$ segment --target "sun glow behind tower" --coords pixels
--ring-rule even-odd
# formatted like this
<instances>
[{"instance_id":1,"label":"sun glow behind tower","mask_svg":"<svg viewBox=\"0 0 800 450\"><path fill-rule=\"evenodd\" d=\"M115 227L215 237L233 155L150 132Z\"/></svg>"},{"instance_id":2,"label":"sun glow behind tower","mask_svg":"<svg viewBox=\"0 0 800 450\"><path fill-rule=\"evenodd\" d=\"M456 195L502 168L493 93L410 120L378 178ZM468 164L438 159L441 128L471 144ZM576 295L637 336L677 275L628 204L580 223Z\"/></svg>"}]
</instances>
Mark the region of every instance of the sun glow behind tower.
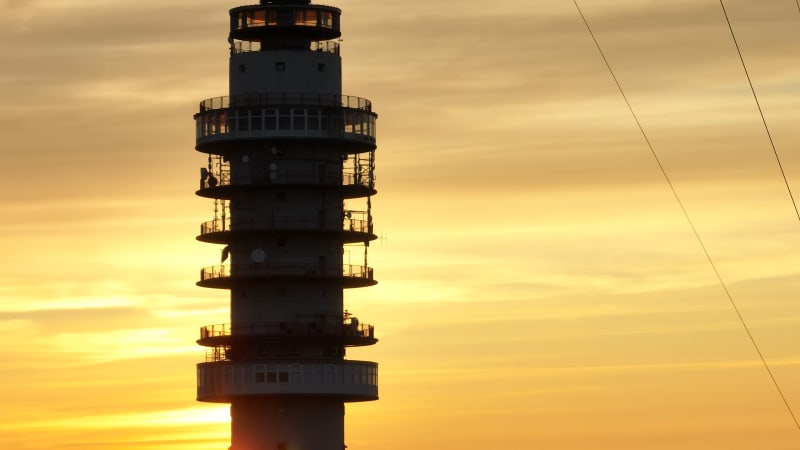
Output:
<instances>
[{"instance_id":1,"label":"sun glow behind tower","mask_svg":"<svg viewBox=\"0 0 800 450\"><path fill-rule=\"evenodd\" d=\"M231 403L232 450L290 449L341 450L344 446L344 403L378 399L376 362L345 360L345 348L375 344L374 327L361 322L343 307L343 289L375 285L372 269L367 266L367 246L374 238L370 197L374 195L375 115L367 99L341 95L340 9L301 1L264 1L260 4L230 9L230 95L202 101L196 116L197 150L208 154L208 165L202 168L199 195L214 200L214 219L202 224L198 240L222 245L222 265L203 268L198 286L230 290L231 323L201 327L199 343L207 348L206 362L198 364L198 401ZM363 260L351 265L355 253L363 254ZM342 260L348 245L347 263Z\"/></svg>"}]
</instances>

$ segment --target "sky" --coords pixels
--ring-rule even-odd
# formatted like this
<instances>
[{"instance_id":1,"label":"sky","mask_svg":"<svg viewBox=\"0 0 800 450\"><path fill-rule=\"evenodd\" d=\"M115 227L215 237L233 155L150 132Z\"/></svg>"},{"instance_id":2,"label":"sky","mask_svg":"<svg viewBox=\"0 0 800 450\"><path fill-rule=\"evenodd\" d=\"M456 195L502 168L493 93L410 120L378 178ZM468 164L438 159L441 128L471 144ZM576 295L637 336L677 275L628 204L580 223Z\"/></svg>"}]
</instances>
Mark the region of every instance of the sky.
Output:
<instances>
[{"instance_id":1,"label":"sky","mask_svg":"<svg viewBox=\"0 0 800 450\"><path fill-rule=\"evenodd\" d=\"M384 2L330 0L342 9L344 93L371 99L378 114L377 189L372 205L379 240L369 248L378 286L346 291L346 307L377 329L378 345L349 351L349 357L380 362L380 401L347 405L346 440L349 449L658 450L797 449L798 431L617 89L571 0L479 2L473 0ZM0 364L0 447L27 450L73 449L212 450L229 446L228 407L195 402L195 364L205 358L196 342L200 326L227 322L227 292L195 287L201 267L216 263L217 248L194 241L201 223L213 219L213 203L193 195L204 157L195 151L193 115L202 99L227 94L227 9L242 4L234 1L0 0L0 146L2 158L0 242L6 256L0 272L0 328L6 349ZM800 412L800 309L795 296L800 286L800 226L718 0L584 0L579 3L673 185L792 409ZM800 10L793 0L729 0L725 3L789 185L800 199L800 127Z\"/></svg>"}]
</instances>

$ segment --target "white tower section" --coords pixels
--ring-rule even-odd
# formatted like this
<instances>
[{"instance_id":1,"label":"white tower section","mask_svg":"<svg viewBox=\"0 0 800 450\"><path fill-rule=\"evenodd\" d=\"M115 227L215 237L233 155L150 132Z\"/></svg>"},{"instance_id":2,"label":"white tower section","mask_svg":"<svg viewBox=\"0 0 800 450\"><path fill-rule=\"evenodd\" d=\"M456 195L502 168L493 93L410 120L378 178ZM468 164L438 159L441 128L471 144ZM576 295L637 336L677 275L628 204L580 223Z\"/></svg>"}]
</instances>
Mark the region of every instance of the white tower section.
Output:
<instances>
[{"instance_id":1,"label":"white tower section","mask_svg":"<svg viewBox=\"0 0 800 450\"><path fill-rule=\"evenodd\" d=\"M340 450L344 448L344 403L378 399L377 363L345 359L346 348L376 344L372 326L363 324L343 308L343 289L375 285L372 269L367 266L367 247L374 236L370 200L374 193L375 115L368 100L342 95L339 21L341 10L300 0L283 0L230 9L230 62L229 95L205 100L195 116L197 134L196 149L208 155L208 165L202 168L198 195L214 200L214 219L201 225L200 241L221 245L222 264L202 269L199 286L230 290L230 324L203 326L198 343L208 348L206 362L198 364L198 401L231 403L232 450Z\"/></svg>"}]
</instances>

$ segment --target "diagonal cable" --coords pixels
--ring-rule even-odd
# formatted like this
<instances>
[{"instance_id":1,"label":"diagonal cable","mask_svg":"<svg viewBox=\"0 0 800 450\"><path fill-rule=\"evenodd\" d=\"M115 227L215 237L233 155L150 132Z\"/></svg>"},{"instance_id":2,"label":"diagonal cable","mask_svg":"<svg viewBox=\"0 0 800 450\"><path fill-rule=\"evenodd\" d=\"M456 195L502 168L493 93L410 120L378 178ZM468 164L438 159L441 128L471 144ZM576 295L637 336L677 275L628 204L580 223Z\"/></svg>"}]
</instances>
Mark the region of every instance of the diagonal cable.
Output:
<instances>
[{"instance_id":1,"label":"diagonal cable","mask_svg":"<svg viewBox=\"0 0 800 450\"><path fill-rule=\"evenodd\" d=\"M666 170L642 126L623 89L579 5L577 0L573 0L575 6L618 89L647 145L681 210L723 290L749 339L760 359L779 395L787 409L797 429L800 430L800 424L761 350L734 300L692 220L678 194Z\"/></svg>"},{"instance_id":2,"label":"diagonal cable","mask_svg":"<svg viewBox=\"0 0 800 450\"><path fill-rule=\"evenodd\" d=\"M765 129L772 149L785 184L788 193L798 219L800 222L800 210L799 210L790 186L780 157L773 139L772 135L768 126L751 78L743 57L740 47L737 40L724 4L723 0L719 0L729 29L750 88L763 124ZM800 8L800 0L796 0L799 8Z\"/></svg>"}]
</instances>

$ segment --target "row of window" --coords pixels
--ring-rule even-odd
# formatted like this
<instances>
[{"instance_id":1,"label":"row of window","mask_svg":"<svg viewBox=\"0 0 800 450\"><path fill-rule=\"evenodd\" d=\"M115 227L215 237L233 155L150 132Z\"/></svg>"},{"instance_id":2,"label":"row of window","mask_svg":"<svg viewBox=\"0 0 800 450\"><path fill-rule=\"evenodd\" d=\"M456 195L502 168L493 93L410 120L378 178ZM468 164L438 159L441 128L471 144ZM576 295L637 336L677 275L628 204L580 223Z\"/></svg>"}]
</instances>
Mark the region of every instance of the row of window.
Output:
<instances>
[{"instance_id":1,"label":"row of window","mask_svg":"<svg viewBox=\"0 0 800 450\"><path fill-rule=\"evenodd\" d=\"M280 72L286 72L286 63L282 61L277 61L279 62L275 62L275 71ZM324 72L326 65L323 63L317 63L317 72ZM244 74L247 70L246 64L239 64L239 72Z\"/></svg>"},{"instance_id":2,"label":"row of window","mask_svg":"<svg viewBox=\"0 0 800 450\"><path fill-rule=\"evenodd\" d=\"M198 367L198 387L210 386L221 381L225 385L240 385L282 383L291 384L320 385L362 385L377 386L378 380L377 365L370 365L298 364L283 364L279 365L254 365L224 366L221 379L217 370L207 371L202 367Z\"/></svg>"},{"instance_id":3,"label":"row of window","mask_svg":"<svg viewBox=\"0 0 800 450\"><path fill-rule=\"evenodd\" d=\"M293 26L302 26L328 28L331 29L335 28L335 22L338 17L331 11L318 9L302 8L281 8L279 9L272 8L268 9L264 9L240 11L232 17L235 28L240 30L249 28L260 27Z\"/></svg>"},{"instance_id":4,"label":"row of window","mask_svg":"<svg viewBox=\"0 0 800 450\"><path fill-rule=\"evenodd\" d=\"M257 41L248 41L234 40L231 44L230 50L232 55L244 53L261 51L262 47L261 42ZM329 53L339 55L340 53L340 43L336 41L313 41L309 44L307 44L306 49L313 51Z\"/></svg>"},{"instance_id":5,"label":"row of window","mask_svg":"<svg viewBox=\"0 0 800 450\"><path fill-rule=\"evenodd\" d=\"M220 110L198 115L196 121L198 138L212 135L270 131L315 131L320 132L324 135L336 135L340 130L347 134L355 134L375 138L375 115L364 111L349 109L344 109L336 111L320 108L297 108L281 107L279 108L264 108L252 109Z\"/></svg>"}]
</instances>

